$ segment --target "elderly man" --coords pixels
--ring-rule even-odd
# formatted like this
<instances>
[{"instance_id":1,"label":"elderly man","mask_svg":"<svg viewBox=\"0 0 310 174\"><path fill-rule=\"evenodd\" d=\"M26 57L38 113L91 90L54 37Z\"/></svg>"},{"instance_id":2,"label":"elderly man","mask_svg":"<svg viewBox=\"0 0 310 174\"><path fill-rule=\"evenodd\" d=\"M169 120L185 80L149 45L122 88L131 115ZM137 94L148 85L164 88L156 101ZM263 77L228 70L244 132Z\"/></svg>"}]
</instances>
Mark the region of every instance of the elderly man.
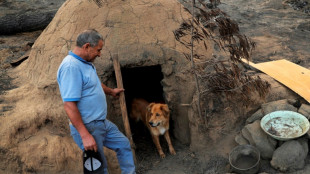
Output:
<instances>
[{"instance_id":1,"label":"elderly man","mask_svg":"<svg viewBox=\"0 0 310 174\"><path fill-rule=\"evenodd\" d=\"M64 104L64 108L70 120L70 128L72 137L78 146L84 151L98 151L103 161L103 166L99 169L103 171L96 171L96 173L107 173L107 164L103 150L103 146L116 151L122 173L127 174L135 173L135 167L132 153L129 141L118 129L116 125L111 122L107 119L107 109L106 94L116 97L125 90L123 89L115 88L113 89L106 86L100 82L94 66L92 63L96 58L100 56L104 41L102 36L95 30L89 29L78 35L76 42L76 46L63 60L58 70L57 79L60 91Z\"/></svg>"}]
</instances>

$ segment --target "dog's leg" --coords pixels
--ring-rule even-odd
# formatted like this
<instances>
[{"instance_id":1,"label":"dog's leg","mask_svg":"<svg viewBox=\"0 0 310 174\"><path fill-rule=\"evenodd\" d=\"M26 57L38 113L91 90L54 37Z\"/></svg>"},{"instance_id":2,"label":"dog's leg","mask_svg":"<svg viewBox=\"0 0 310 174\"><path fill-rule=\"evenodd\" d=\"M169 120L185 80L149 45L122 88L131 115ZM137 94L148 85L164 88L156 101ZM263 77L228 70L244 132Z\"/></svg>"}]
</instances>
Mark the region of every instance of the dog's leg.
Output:
<instances>
[{"instance_id":1,"label":"dog's leg","mask_svg":"<svg viewBox=\"0 0 310 174\"><path fill-rule=\"evenodd\" d=\"M170 154L175 155L176 153L173 146L172 145L169 133L169 131L167 130L164 135L165 138L168 144L169 148Z\"/></svg>"},{"instance_id":2,"label":"dog's leg","mask_svg":"<svg viewBox=\"0 0 310 174\"><path fill-rule=\"evenodd\" d=\"M152 138L155 145L161 158L165 158L165 155L162 150L159 139L159 136L152 135Z\"/></svg>"}]
</instances>

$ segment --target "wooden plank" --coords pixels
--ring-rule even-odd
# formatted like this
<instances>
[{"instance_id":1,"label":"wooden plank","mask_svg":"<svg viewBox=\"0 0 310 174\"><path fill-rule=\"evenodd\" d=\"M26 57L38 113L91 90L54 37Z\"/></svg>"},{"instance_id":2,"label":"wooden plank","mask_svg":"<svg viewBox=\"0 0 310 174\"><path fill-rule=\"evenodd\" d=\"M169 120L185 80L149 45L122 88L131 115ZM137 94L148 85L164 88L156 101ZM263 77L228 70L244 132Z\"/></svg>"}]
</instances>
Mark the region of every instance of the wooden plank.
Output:
<instances>
[{"instance_id":1,"label":"wooden plank","mask_svg":"<svg viewBox=\"0 0 310 174\"><path fill-rule=\"evenodd\" d=\"M135 152L135 145L133 141L130 127L128 119L125 96L124 92L123 91L120 95L119 100L120 98L120 103L122 115L123 122L125 130L126 135L130 142L133 155L135 164L137 165L136 157ZM120 65L118 59L118 55L116 54L113 58L113 62L115 73L117 83L117 87L120 88L124 88L123 85L121 70Z\"/></svg>"},{"instance_id":2,"label":"wooden plank","mask_svg":"<svg viewBox=\"0 0 310 174\"><path fill-rule=\"evenodd\" d=\"M310 103L310 70L286 60L283 59L281 60L274 61L255 64L251 62L250 64L247 60L243 60L243 62L247 63L257 69L258 69L263 72L272 77L292 90L302 97L307 101Z\"/></svg>"},{"instance_id":3,"label":"wooden plank","mask_svg":"<svg viewBox=\"0 0 310 174\"><path fill-rule=\"evenodd\" d=\"M245 63L246 63L255 68L255 66L255 65L257 65L252 62L245 59L240 59ZM256 67L256 69L257 69L257 68Z\"/></svg>"}]
</instances>

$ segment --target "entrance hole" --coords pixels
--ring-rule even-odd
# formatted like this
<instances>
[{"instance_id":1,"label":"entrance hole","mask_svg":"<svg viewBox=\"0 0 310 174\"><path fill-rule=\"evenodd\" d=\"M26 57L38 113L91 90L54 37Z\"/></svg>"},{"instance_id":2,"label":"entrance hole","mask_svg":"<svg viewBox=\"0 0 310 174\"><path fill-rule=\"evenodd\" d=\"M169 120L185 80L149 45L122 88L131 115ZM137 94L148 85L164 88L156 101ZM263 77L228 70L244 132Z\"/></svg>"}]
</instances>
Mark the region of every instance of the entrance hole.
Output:
<instances>
[{"instance_id":1,"label":"entrance hole","mask_svg":"<svg viewBox=\"0 0 310 174\"><path fill-rule=\"evenodd\" d=\"M157 66L153 66L130 68L122 68L121 70L122 72L123 84L125 91L125 95L128 114L130 114L131 108L131 103L134 98L142 98L146 100L150 103L153 102L160 103L164 103L165 101L163 93L163 88L160 82L163 80L163 76L160 65L155 65ZM160 158L159 157L157 150L152 140L151 135L149 131L145 125L141 121L137 122L129 118L130 125L133 138L134 142L136 146L136 155L138 160L143 159L147 156L156 159ZM160 136L161 145L165 153L169 153L167 143L163 136Z\"/></svg>"},{"instance_id":2,"label":"entrance hole","mask_svg":"<svg viewBox=\"0 0 310 174\"><path fill-rule=\"evenodd\" d=\"M164 102L163 93L163 89L161 83L162 78L163 80L163 75L161 71L161 67L158 65L156 66L141 67L133 68L122 68L123 85L125 90L125 93L127 108L130 109L130 104L134 98L142 98L148 101L149 102L158 102L162 103Z\"/></svg>"}]
</instances>

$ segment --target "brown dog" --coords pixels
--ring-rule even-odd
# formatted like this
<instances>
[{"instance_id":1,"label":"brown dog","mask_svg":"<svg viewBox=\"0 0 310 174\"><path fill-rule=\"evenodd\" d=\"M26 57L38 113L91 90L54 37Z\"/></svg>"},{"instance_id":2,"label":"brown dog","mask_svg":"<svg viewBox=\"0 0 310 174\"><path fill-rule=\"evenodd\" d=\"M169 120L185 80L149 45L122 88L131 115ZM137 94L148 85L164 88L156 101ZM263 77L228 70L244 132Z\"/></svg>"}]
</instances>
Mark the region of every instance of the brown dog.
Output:
<instances>
[{"instance_id":1,"label":"brown dog","mask_svg":"<svg viewBox=\"0 0 310 174\"><path fill-rule=\"evenodd\" d=\"M173 155L177 154L176 153L173 147L170 138L169 131L169 124L170 112L168 107L167 104L151 103L149 104L146 100L142 99L134 99L132 103L131 113L130 116L131 118L136 120L137 121L142 120L144 123L148 128L149 129L152 136L153 141L156 146L156 147L161 158L165 158L165 154L163 152L160 144L159 137L160 135L164 135L165 138L168 144L170 153Z\"/></svg>"}]
</instances>

